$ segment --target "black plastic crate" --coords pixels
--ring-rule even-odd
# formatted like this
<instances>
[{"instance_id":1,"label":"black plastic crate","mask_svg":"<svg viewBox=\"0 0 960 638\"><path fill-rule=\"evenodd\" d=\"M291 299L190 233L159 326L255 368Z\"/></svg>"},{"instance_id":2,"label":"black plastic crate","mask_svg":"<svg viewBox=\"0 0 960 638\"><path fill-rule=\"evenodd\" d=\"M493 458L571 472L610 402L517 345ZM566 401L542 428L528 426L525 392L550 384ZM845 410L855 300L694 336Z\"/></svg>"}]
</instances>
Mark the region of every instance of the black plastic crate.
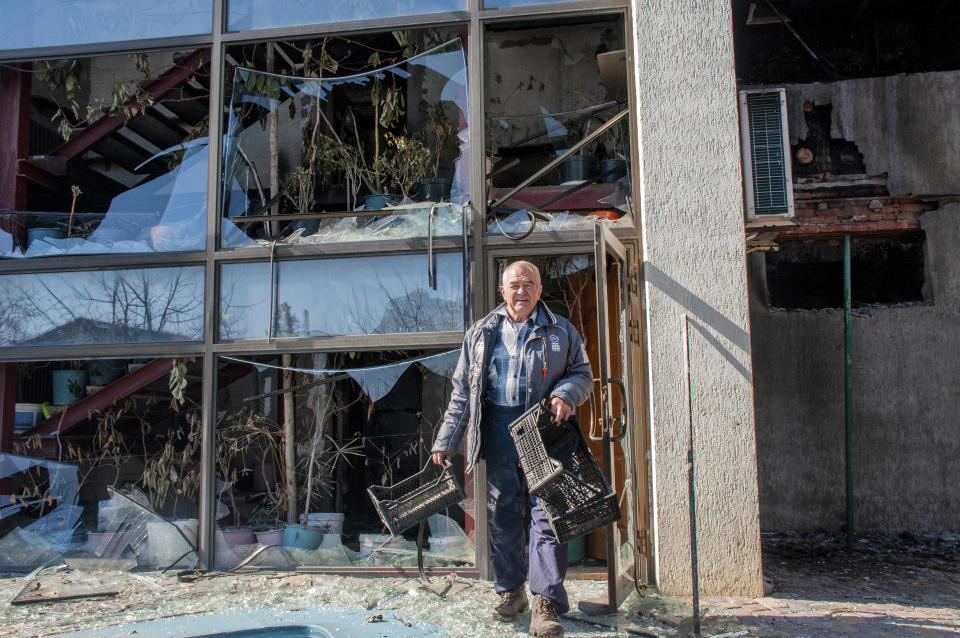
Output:
<instances>
[{"instance_id":1,"label":"black plastic crate","mask_svg":"<svg viewBox=\"0 0 960 638\"><path fill-rule=\"evenodd\" d=\"M462 502L465 498L465 494L453 471L452 465L448 464L442 468L429 461L424 469L410 477L392 486L370 486L367 491L381 519L392 535L396 536L432 515L440 512L452 505Z\"/></svg>"},{"instance_id":2,"label":"black plastic crate","mask_svg":"<svg viewBox=\"0 0 960 638\"><path fill-rule=\"evenodd\" d=\"M529 410L509 426L515 442L529 489L541 502L560 543L564 543L619 520L620 514L617 497L606 480L574 420L559 424L550 422L551 414L546 403L541 403Z\"/></svg>"}]
</instances>

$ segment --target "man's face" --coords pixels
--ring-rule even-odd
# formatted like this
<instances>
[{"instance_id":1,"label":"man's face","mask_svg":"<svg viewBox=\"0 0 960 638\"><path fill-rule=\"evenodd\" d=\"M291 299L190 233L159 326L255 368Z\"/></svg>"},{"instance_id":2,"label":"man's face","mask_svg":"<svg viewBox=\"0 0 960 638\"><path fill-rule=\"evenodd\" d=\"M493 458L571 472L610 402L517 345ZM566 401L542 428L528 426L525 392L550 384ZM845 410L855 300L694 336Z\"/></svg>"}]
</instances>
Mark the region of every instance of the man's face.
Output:
<instances>
[{"instance_id":1,"label":"man's face","mask_svg":"<svg viewBox=\"0 0 960 638\"><path fill-rule=\"evenodd\" d=\"M524 267L516 268L511 267L506 271L500 291L506 303L508 316L515 322L524 321L531 314L540 298L542 288L535 273Z\"/></svg>"}]
</instances>

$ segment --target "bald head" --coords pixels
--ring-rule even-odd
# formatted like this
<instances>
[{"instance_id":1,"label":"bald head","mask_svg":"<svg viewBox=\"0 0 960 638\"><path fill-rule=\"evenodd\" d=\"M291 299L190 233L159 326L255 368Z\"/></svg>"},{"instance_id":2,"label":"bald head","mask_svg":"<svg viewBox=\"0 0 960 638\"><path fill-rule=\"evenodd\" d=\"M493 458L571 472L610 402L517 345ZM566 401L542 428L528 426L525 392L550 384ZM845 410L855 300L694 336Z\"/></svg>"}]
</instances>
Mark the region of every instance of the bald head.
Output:
<instances>
[{"instance_id":1,"label":"bald head","mask_svg":"<svg viewBox=\"0 0 960 638\"><path fill-rule=\"evenodd\" d=\"M531 314L540 298L542 290L539 271L532 263L525 261L517 261L510 264L504 271L500 291L506 304L506 311L509 317L515 322L525 321Z\"/></svg>"},{"instance_id":2,"label":"bald head","mask_svg":"<svg viewBox=\"0 0 960 638\"><path fill-rule=\"evenodd\" d=\"M528 261L522 260L518 260L509 264L504 271L501 280L501 285L505 285L510 275L518 271L525 274L539 285L541 283L541 279L539 270L535 265Z\"/></svg>"}]
</instances>

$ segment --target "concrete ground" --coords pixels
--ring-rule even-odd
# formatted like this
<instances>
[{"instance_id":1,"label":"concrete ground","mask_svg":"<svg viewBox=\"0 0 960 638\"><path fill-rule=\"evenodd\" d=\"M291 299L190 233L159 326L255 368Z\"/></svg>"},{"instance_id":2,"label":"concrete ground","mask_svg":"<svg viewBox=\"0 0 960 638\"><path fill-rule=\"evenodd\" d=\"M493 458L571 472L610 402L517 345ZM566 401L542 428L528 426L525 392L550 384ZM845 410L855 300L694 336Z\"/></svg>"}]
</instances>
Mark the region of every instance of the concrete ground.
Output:
<instances>
[{"instance_id":1,"label":"concrete ground","mask_svg":"<svg viewBox=\"0 0 960 638\"><path fill-rule=\"evenodd\" d=\"M261 619L264 615L294 623L327 616L339 636L394 636L421 635L461 637L525 635L530 616L515 623L500 624L489 617L495 597L491 583L463 578L432 578L426 586L413 579L391 578L367 579L329 575L262 572L243 574L210 574L184 581L171 574L128 571L118 564L78 570L82 565L51 567L34 576L19 575L0 578L0 635L15 638L69 633L74 636L193 636L224 631L240 618ZM835 636L952 636L960 633L960 535L867 537L858 539L853 554L846 554L841 537L824 534L764 534L764 567L774 591L760 599L702 597L702 636L830 637ZM630 596L616 616L587 617L575 610L562 619L570 637L657 636L692 636L691 599L665 596L648 587ZM602 579L569 579L572 601L603 598L606 584ZM10 604L14 597L41 602Z\"/></svg>"}]
</instances>

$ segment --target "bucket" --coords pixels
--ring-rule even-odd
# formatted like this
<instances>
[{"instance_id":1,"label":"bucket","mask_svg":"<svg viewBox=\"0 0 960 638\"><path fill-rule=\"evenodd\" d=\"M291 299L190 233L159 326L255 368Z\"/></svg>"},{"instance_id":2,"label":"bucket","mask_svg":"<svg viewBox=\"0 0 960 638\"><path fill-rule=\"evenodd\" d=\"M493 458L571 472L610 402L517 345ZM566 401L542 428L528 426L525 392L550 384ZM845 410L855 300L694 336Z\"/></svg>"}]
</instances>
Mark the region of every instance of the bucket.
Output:
<instances>
[{"instance_id":1,"label":"bucket","mask_svg":"<svg viewBox=\"0 0 960 638\"><path fill-rule=\"evenodd\" d=\"M239 545L250 545L256 543L256 538L254 532L248 528L239 528L235 529L224 529L219 531L225 544L231 547L235 547Z\"/></svg>"},{"instance_id":2,"label":"bucket","mask_svg":"<svg viewBox=\"0 0 960 638\"><path fill-rule=\"evenodd\" d=\"M292 524L288 524L284 529L282 541L284 546L289 547L296 547L311 550L317 549L322 541L324 533L320 528Z\"/></svg>"},{"instance_id":3,"label":"bucket","mask_svg":"<svg viewBox=\"0 0 960 638\"><path fill-rule=\"evenodd\" d=\"M88 375L86 370L52 370L53 390L53 400L55 404L61 405L74 403L84 397L87 383Z\"/></svg>"},{"instance_id":4,"label":"bucket","mask_svg":"<svg viewBox=\"0 0 960 638\"><path fill-rule=\"evenodd\" d=\"M35 228L27 229L27 247L35 241L42 241L48 239L64 239L66 235L64 230L60 228L46 227L39 227ZM51 243L45 241L44 243Z\"/></svg>"},{"instance_id":5,"label":"bucket","mask_svg":"<svg viewBox=\"0 0 960 638\"><path fill-rule=\"evenodd\" d=\"M417 184L416 199L423 202L439 202L449 200L452 187L452 180L441 178L428 178L422 180Z\"/></svg>"},{"instance_id":6,"label":"bucket","mask_svg":"<svg viewBox=\"0 0 960 638\"><path fill-rule=\"evenodd\" d=\"M585 559L585 535L571 540L567 543L568 555L568 562L571 563Z\"/></svg>"},{"instance_id":7,"label":"bucket","mask_svg":"<svg viewBox=\"0 0 960 638\"><path fill-rule=\"evenodd\" d=\"M343 530L344 520L344 513L335 513L323 512L321 513L309 513L305 519L303 514L299 515L300 524L309 527L319 527L330 533L340 534Z\"/></svg>"}]
</instances>

